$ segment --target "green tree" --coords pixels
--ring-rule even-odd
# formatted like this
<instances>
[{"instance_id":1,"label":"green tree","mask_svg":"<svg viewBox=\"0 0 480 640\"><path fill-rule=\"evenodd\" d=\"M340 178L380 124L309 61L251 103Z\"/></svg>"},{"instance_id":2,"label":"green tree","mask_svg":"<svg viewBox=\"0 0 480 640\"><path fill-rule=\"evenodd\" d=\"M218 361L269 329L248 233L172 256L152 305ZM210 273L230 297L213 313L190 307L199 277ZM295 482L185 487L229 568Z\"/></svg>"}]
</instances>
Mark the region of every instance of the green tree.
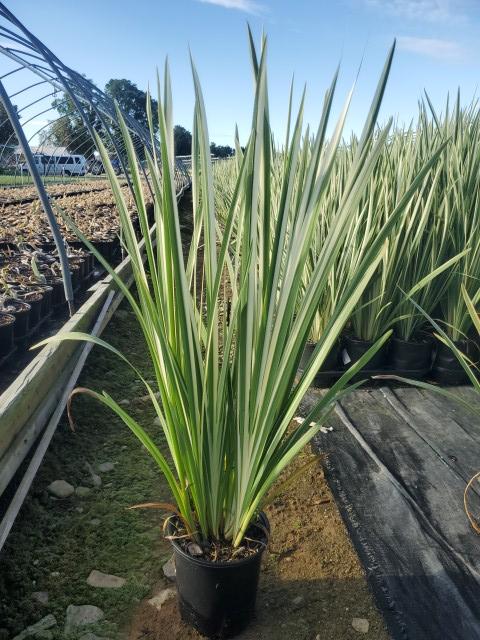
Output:
<instances>
[{"instance_id":1,"label":"green tree","mask_svg":"<svg viewBox=\"0 0 480 640\"><path fill-rule=\"evenodd\" d=\"M64 146L71 152L81 153L89 157L95 148L87 128L84 123L71 98L64 94L59 98L55 99L52 104L59 114L59 118L51 123L49 127L42 132L41 140L44 144ZM138 88L136 84L127 79L110 79L105 86L105 93L111 98L117 102L122 112L134 119L141 125L148 128L148 122L146 112L147 93ZM191 155L192 136L191 132L181 125L176 125L174 129L175 155ZM211 153L217 157L227 157L234 154L234 150L228 146L221 146L211 143ZM92 107L86 107L86 115L93 128L100 131L101 124ZM156 114L158 107L157 100L151 99L154 124L156 121ZM114 126L113 135L120 135ZM102 137L109 147L108 142L103 135Z\"/></svg>"},{"instance_id":2,"label":"green tree","mask_svg":"<svg viewBox=\"0 0 480 640\"><path fill-rule=\"evenodd\" d=\"M225 158L230 157L234 155L234 149L227 145L216 145L213 141L210 145L210 149L211 153L214 157L221 158Z\"/></svg>"},{"instance_id":3,"label":"green tree","mask_svg":"<svg viewBox=\"0 0 480 640\"><path fill-rule=\"evenodd\" d=\"M148 122L146 112L146 104L147 96L146 92L141 90L132 81L125 79L110 79L105 87L105 93L117 102L122 111L129 116L133 118L144 127L148 128ZM152 98L151 101L154 124L156 120L155 116L158 107L157 101Z\"/></svg>"},{"instance_id":4,"label":"green tree","mask_svg":"<svg viewBox=\"0 0 480 640\"><path fill-rule=\"evenodd\" d=\"M180 125L175 125L174 130L174 137L175 155L191 155L192 137L191 133L186 129Z\"/></svg>"},{"instance_id":5,"label":"green tree","mask_svg":"<svg viewBox=\"0 0 480 640\"><path fill-rule=\"evenodd\" d=\"M41 143L54 146L65 147L72 153L77 153L82 154L88 157L92 154L95 147L88 129L74 103L70 96L64 93L59 97L54 99L51 106L58 112L59 117L55 120L42 132L40 137ZM101 124L93 109L89 106L83 105L85 116L94 129L100 130Z\"/></svg>"}]
</instances>

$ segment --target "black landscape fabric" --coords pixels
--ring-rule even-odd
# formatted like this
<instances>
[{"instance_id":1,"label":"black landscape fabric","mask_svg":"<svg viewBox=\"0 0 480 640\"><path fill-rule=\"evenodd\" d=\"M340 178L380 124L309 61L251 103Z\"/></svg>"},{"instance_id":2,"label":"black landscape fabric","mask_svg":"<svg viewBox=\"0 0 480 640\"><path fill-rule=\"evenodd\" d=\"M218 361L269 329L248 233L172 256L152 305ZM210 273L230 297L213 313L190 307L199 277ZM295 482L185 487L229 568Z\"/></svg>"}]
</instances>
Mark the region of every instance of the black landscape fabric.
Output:
<instances>
[{"instance_id":1,"label":"black landscape fabric","mask_svg":"<svg viewBox=\"0 0 480 640\"><path fill-rule=\"evenodd\" d=\"M466 483L480 468L480 420L468 411L436 394L412 388L402 389L383 388L360 390L348 395L328 421L334 431L320 434L314 447L327 455L324 464L326 476L359 557L365 569L369 583L393 640L480 640L480 538L470 526L463 508L463 494ZM480 402L473 390L465 387L455 390L476 407ZM470 496L471 510L480 516L480 500L476 490ZM305 401L308 406L318 392L312 391Z\"/></svg>"}]
</instances>

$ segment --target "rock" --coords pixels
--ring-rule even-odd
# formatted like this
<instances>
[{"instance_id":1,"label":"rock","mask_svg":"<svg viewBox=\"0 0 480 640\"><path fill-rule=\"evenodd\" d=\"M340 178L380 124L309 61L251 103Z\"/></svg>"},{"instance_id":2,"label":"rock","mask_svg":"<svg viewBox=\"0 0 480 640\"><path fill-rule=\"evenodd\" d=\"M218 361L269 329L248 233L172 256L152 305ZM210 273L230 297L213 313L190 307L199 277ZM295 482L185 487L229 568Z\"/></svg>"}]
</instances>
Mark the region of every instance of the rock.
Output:
<instances>
[{"instance_id":1,"label":"rock","mask_svg":"<svg viewBox=\"0 0 480 640\"><path fill-rule=\"evenodd\" d=\"M369 622L367 619L363 618L353 618L352 623L352 625L353 629L360 633L365 634L367 634L369 630Z\"/></svg>"},{"instance_id":2,"label":"rock","mask_svg":"<svg viewBox=\"0 0 480 640\"><path fill-rule=\"evenodd\" d=\"M130 405L130 401L127 399L121 399L118 404L124 406L128 406Z\"/></svg>"},{"instance_id":3,"label":"rock","mask_svg":"<svg viewBox=\"0 0 480 640\"><path fill-rule=\"evenodd\" d=\"M92 483L95 487L99 487L103 484L102 483L101 477L97 474L95 472L92 466L87 462L85 466L88 470L91 476Z\"/></svg>"},{"instance_id":4,"label":"rock","mask_svg":"<svg viewBox=\"0 0 480 640\"><path fill-rule=\"evenodd\" d=\"M114 470L115 466L114 463L110 462L106 462L98 465L97 466L98 471L101 473L107 473L113 470Z\"/></svg>"},{"instance_id":5,"label":"rock","mask_svg":"<svg viewBox=\"0 0 480 640\"><path fill-rule=\"evenodd\" d=\"M75 495L81 498L87 497L91 490L89 487L78 486L80 487L76 487L75 491Z\"/></svg>"},{"instance_id":6,"label":"rock","mask_svg":"<svg viewBox=\"0 0 480 640\"><path fill-rule=\"evenodd\" d=\"M201 548L198 544L192 542L188 544L187 549L188 553L192 556L202 556L203 552Z\"/></svg>"},{"instance_id":7,"label":"rock","mask_svg":"<svg viewBox=\"0 0 480 640\"><path fill-rule=\"evenodd\" d=\"M126 579L113 575L104 573L97 570L92 570L90 574L87 579L87 582L90 586L98 588L111 588L115 589L123 587L126 583Z\"/></svg>"},{"instance_id":8,"label":"rock","mask_svg":"<svg viewBox=\"0 0 480 640\"><path fill-rule=\"evenodd\" d=\"M176 573L175 560L173 553L171 557L163 566L162 569L164 574L166 578L172 581L175 581L176 577Z\"/></svg>"},{"instance_id":9,"label":"rock","mask_svg":"<svg viewBox=\"0 0 480 640\"><path fill-rule=\"evenodd\" d=\"M93 605L82 605L78 606L74 605L69 605L66 611L66 619L64 631L65 635L73 632L76 628L95 623L101 621L104 617L104 612L99 608Z\"/></svg>"},{"instance_id":10,"label":"rock","mask_svg":"<svg viewBox=\"0 0 480 640\"><path fill-rule=\"evenodd\" d=\"M100 476L96 474L92 474L92 476L91 477L93 486L97 488L101 487L102 483L102 480Z\"/></svg>"},{"instance_id":11,"label":"rock","mask_svg":"<svg viewBox=\"0 0 480 640\"><path fill-rule=\"evenodd\" d=\"M50 577L55 578L60 576L60 572L59 571L55 571L50 573Z\"/></svg>"},{"instance_id":12,"label":"rock","mask_svg":"<svg viewBox=\"0 0 480 640\"><path fill-rule=\"evenodd\" d=\"M143 402L147 402L151 400L151 398L150 394L146 394L142 396L141 395L140 400ZM161 396L160 392L154 392L153 394L156 399L158 400L162 397Z\"/></svg>"},{"instance_id":13,"label":"rock","mask_svg":"<svg viewBox=\"0 0 480 640\"><path fill-rule=\"evenodd\" d=\"M292 603L295 607L296 606L300 605L303 601L303 599L304 599L302 595L299 595L294 598L293 597Z\"/></svg>"},{"instance_id":14,"label":"rock","mask_svg":"<svg viewBox=\"0 0 480 640\"><path fill-rule=\"evenodd\" d=\"M42 591L32 592L32 598L37 601L41 604L45 605L48 603L49 597L48 592Z\"/></svg>"},{"instance_id":15,"label":"rock","mask_svg":"<svg viewBox=\"0 0 480 640\"><path fill-rule=\"evenodd\" d=\"M34 637L38 637L38 634L47 630L57 625L56 619L51 613L36 623L28 627L12 640L23 640L27 638Z\"/></svg>"},{"instance_id":16,"label":"rock","mask_svg":"<svg viewBox=\"0 0 480 640\"><path fill-rule=\"evenodd\" d=\"M99 526L101 524L101 520L99 518L95 518L91 520L90 523L93 526Z\"/></svg>"},{"instance_id":17,"label":"rock","mask_svg":"<svg viewBox=\"0 0 480 640\"><path fill-rule=\"evenodd\" d=\"M173 588L168 588L161 591L154 597L148 600L148 604L154 607L159 611L163 605L167 601L176 597L176 590Z\"/></svg>"},{"instance_id":18,"label":"rock","mask_svg":"<svg viewBox=\"0 0 480 640\"><path fill-rule=\"evenodd\" d=\"M47 487L47 491L53 496L57 498L63 499L68 497L72 495L75 490L73 486L67 482L63 480L55 480Z\"/></svg>"}]
</instances>

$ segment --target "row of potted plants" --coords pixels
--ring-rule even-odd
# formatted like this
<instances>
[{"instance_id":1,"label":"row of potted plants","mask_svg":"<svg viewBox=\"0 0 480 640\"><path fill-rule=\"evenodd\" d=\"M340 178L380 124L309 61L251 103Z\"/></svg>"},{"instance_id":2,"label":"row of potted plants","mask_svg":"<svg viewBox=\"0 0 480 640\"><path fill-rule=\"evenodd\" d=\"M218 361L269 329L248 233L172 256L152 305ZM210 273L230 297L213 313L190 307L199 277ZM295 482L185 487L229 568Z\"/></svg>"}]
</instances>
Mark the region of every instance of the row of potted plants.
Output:
<instances>
[{"instance_id":1,"label":"row of potted plants","mask_svg":"<svg viewBox=\"0 0 480 640\"><path fill-rule=\"evenodd\" d=\"M388 374L404 375L419 379L430 377L444 384L455 385L466 383L468 379L448 345L437 339L433 332L426 329L416 334L413 340L405 340L394 332L390 338L362 369L358 377ZM374 342L356 338L349 328L343 333L320 368L313 384L322 387L327 386L340 377L345 371L371 348ZM469 358L473 365L479 362L480 344L477 336L469 336L455 343L457 348ZM308 342L303 353L299 369L303 370L315 348L316 343Z\"/></svg>"},{"instance_id":2,"label":"row of potted plants","mask_svg":"<svg viewBox=\"0 0 480 640\"><path fill-rule=\"evenodd\" d=\"M0 361L4 362L15 346L26 346L27 339L37 332L53 314L61 311L65 305L64 291L59 262L55 254L30 249L23 245L19 251L10 250L0 254ZM78 295L87 286L93 276L94 258L90 253L83 250L69 248L69 260L74 290Z\"/></svg>"},{"instance_id":3,"label":"row of potted plants","mask_svg":"<svg viewBox=\"0 0 480 640\"><path fill-rule=\"evenodd\" d=\"M68 242L76 242L77 238L63 222L61 212L68 214L91 240L100 243L113 241L117 238L119 230L119 221L112 194L109 188L101 190L87 190L82 194L69 195L68 190L60 197L51 198L64 239ZM32 201L32 191L28 191L28 202L11 202L2 203L1 211L2 225L0 229L0 249L23 242L42 247L53 242L50 228L47 219L37 197ZM134 216L134 202L128 188L123 181L120 187L127 203L130 213Z\"/></svg>"},{"instance_id":4,"label":"row of potted plants","mask_svg":"<svg viewBox=\"0 0 480 640\"><path fill-rule=\"evenodd\" d=\"M406 130L394 131L380 158L363 196L342 253L331 274L328 294L317 310L317 320L310 337L313 341L323 329L331 305L342 292L370 242L403 198L413 176L432 153L443 148L429 178L419 188L398 219L385 243L382 259L356 306L350 320L349 334L346 338L347 351L352 360L388 330L393 328L395 336L390 345L369 364L371 369L387 366L400 370L428 370L432 361L432 345L436 354L434 369L440 379L457 383L466 378L451 353L442 343L433 344L428 334L431 330L424 314L435 317L451 340L470 357L475 357L470 336L472 321L460 292L463 286L475 305L480 299L480 245L475 238L480 224L478 183L480 148L480 113L476 102L463 109L458 95L453 109L446 108L442 115L436 113L428 97L421 104L417 123ZM333 177L317 230L316 242L311 247L311 265L318 259L318 249L329 227L331 206L328 199L341 197L344 187L343 177L352 160L357 141L353 138L339 157L337 175Z\"/></svg>"},{"instance_id":5,"label":"row of potted plants","mask_svg":"<svg viewBox=\"0 0 480 640\"><path fill-rule=\"evenodd\" d=\"M330 317L374 239L401 204L404 210L396 219L384 244L380 262L352 312L342 348L348 347L340 359L332 352L321 369L340 372L390 329L396 337L369 364L370 369L381 370L385 367L402 371L428 372L431 366L433 346L437 352L435 370L442 380L460 381L457 360L442 345L434 344L424 333L431 331L424 316L413 303L438 320L447 334L460 349L471 350L471 318L466 311L460 291L463 286L475 305L480 301L480 245L477 241L480 213L478 184L480 149L480 112L476 102L462 109L458 95L452 109L447 105L442 115L436 113L428 97L420 104L417 122L409 128L393 128L364 190L340 251L328 275L328 283L319 302L309 336L310 344L316 344L326 330ZM359 139L353 135L340 147L319 208L318 223L309 248L302 279L305 290L308 286L333 223L336 204L347 193L349 172L358 152ZM239 171L238 157L215 165L215 199L223 226L233 192L232 186ZM427 159L439 152L438 159L428 176L406 203L405 198L414 177ZM281 180L275 179L269 198L275 219L281 202ZM301 166L293 189L296 197L301 196L305 187L306 172ZM276 178L284 158L279 153L272 171ZM313 140L307 139L307 153L312 153Z\"/></svg>"},{"instance_id":6,"label":"row of potted plants","mask_svg":"<svg viewBox=\"0 0 480 640\"><path fill-rule=\"evenodd\" d=\"M7 200L2 206L2 228L0 240L0 363L4 364L12 353L14 346L26 346L28 337L37 332L52 312L58 313L66 308L63 282L56 249L45 216L30 187L24 190L15 190L13 203ZM118 263L123 257L119 235L119 223L111 191L103 185L104 189L86 190L82 193L65 191L63 199L57 191L57 198L52 201L60 219L62 212L68 211L86 234L99 254L113 264ZM62 221L66 239L72 240L68 245L68 256L74 294L79 295L90 282L99 264L92 253L84 249L83 245ZM119 187L124 194L136 233L140 233L139 221L133 209L131 196L123 181ZM148 207L149 220L152 221L153 211Z\"/></svg>"}]
</instances>

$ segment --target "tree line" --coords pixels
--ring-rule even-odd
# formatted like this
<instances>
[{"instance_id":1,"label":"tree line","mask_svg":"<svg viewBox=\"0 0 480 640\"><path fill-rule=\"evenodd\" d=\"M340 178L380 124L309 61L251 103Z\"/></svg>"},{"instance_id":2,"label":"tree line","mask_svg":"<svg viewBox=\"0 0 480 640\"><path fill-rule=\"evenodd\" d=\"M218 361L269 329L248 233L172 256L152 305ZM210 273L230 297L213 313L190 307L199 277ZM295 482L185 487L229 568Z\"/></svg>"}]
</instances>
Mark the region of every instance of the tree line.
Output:
<instances>
[{"instance_id":1,"label":"tree line","mask_svg":"<svg viewBox=\"0 0 480 640\"><path fill-rule=\"evenodd\" d=\"M58 112L59 117L48 125L40 134L40 143L65 147L71 152L91 156L94 150L93 142L80 114L68 94L63 94L52 102L52 107ZM105 86L105 93L117 102L122 111L133 118L143 126L148 128L146 109L147 93L136 86L132 81L125 79L110 79ZM180 125L175 125L174 132L175 155L191 155L192 136L190 131ZM227 145L218 145L212 141L211 146L211 153L216 157L224 158L234 155L234 149ZM84 115L94 130L100 131L101 125L97 115L91 106L85 106ZM155 115L158 106L157 101L151 98L152 111Z\"/></svg>"}]
</instances>

